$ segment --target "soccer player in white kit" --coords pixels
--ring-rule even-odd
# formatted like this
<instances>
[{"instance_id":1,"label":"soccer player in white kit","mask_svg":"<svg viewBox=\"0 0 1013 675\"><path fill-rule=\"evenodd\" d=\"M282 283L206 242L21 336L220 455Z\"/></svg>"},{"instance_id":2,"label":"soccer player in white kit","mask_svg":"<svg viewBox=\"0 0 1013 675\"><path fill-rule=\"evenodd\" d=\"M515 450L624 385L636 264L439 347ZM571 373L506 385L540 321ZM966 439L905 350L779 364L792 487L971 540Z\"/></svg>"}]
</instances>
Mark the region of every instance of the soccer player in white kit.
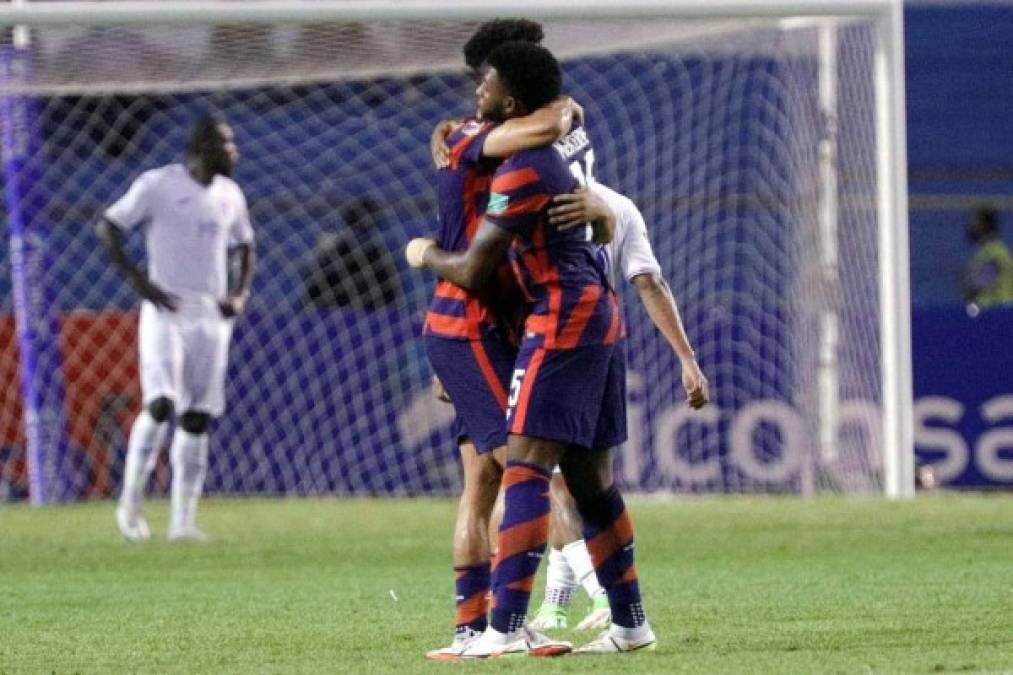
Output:
<instances>
[{"instance_id":1,"label":"soccer player in white kit","mask_svg":"<svg viewBox=\"0 0 1013 675\"><path fill-rule=\"evenodd\" d=\"M612 287L617 290L621 277L634 286L652 321L670 344L681 364L682 380L689 405L695 409L703 407L709 400L708 383L699 366L681 320L676 303L651 247L644 218L632 200L602 184L591 181L588 192L557 196L555 207L549 212L553 222L605 222L604 213L608 209L614 216L615 228L611 242L601 247ZM530 626L539 630L566 627L569 604L577 586L582 586L594 602L592 610L576 627L581 630L608 628L611 618L607 598L596 577L594 567L582 535L582 521L557 469L551 484L552 496L549 562L544 600Z\"/></svg>"},{"instance_id":2,"label":"soccer player in white kit","mask_svg":"<svg viewBox=\"0 0 1013 675\"><path fill-rule=\"evenodd\" d=\"M239 156L231 127L223 121L211 116L198 119L191 132L183 161L147 171L135 180L126 193L106 210L96 229L111 257L143 299L139 324L140 377L144 407L132 426L129 438L122 491L116 511L116 522L125 539L142 542L151 536L142 511L143 493L173 418L177 422L170 449L172 474L169 540L207 538L196 526L196 511L208 465L208 428L211 420L224 412L224 379L234 318L242 312L248 299L254 264L253 233L243 192L231 176ZM146 273L125 255L122 232L138 226L145 226L147 262ZM231 251L238 256L240 269L235 289L228 289L228 258Z\"/></svg>"}]
</instances>

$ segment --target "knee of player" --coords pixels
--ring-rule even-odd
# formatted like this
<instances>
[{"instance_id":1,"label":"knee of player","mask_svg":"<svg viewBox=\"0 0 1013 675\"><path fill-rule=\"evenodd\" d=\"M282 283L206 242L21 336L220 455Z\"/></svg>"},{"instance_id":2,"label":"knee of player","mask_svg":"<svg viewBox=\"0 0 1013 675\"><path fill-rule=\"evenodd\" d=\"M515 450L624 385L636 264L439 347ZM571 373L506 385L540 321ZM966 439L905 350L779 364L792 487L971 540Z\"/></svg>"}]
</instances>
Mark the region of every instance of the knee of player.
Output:
<instances>
[{"instance_id":1,"label":"knee of player","mask_svg":"<svg viewBox=\"0 0 1013 675\"><path fill-rule=\"evenodd\" d=\"M172 400L166 397L159 397L149 403L147 409L152 418L158 423L162 423L167 421L174 415L174 404Z\"/></svg>"},{"instance_id":2,"label":"knee of player","mask_svg":"<svg viewBox=\"0 0 1013 675\"><path fill-rule=\"evenodd\" d=\"M211 414L201 411L187 410L181 416L179 420L180 427L185 431L192 434L201 434L206 433L211 421Z\"/></svg>"}]
</instances>

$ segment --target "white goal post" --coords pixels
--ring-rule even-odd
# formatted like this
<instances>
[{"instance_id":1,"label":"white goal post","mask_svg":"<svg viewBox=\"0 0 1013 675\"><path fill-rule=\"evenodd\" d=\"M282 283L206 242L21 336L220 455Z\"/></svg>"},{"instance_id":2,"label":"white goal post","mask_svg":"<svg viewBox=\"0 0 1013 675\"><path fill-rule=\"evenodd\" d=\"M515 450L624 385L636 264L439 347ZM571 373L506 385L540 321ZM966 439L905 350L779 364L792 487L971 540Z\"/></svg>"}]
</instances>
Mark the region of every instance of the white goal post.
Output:
<instances>
[{"instance_id":1,"label":"white goal post","mask_svg":"<svg viewBox=\"0 0 1013 675\"><path fill-rule=\"evenodd\" d=\"M441 0L360 1L322 0L264 0L249 2L164 0L160 2L116 1L99 2L67 1L12 3L0 6L0 26L17 28L16 41L25 40L23 27L194 25L221 24L312 24L318 22L435 22L483 20L506 15L542 20L600 21L738 19L781 20L787 25L811 21L823 27L860 20L872 26L871 80L874 94L875 206L878 235L878 328L881 407L882 486L888 498L901 499L914 496L914 474L904 74L902 0L585 0L577 4L567 0L516 0L507 5L486 0L463 1ZM836 351L839 338L837 319L832 310L823 310L820 344L819 404L812 407L820 418L823 453L830 453L837 427ZM837 197L836 138L824 138L821 150L827 158L820 172L822 214L816 215L823 233L820 256L826 277L834 277L837 266L848 264L836 254L837 225L834 214ZM836 84L826 84L837 75L834 49L824 41L820 54L822 68L820 102L826 117L834 116ZM25 400L27 425L43 425L27 432L29 465L39 463L36 445L46 443L45 418L30 395ZM15 312L22 332L24 304L15 281ZM833 40L833 30L821 32L821 40Z\"/></svg>"}]
</instances>

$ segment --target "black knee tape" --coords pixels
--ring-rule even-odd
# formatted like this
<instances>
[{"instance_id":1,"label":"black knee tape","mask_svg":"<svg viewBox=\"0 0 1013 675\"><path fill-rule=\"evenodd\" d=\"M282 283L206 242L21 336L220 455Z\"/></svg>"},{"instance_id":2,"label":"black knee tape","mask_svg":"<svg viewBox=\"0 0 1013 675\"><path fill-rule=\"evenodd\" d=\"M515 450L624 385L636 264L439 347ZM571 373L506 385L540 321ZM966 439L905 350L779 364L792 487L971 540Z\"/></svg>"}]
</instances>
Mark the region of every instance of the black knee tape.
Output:
<instances>
[{"instance_id":1,"label":"black knee tape","mask_svg":"<svg viewBox=\"0 0 1013 675\"><path fill-rule=\"evenodd\" d=\"M166 397L159 397L152 401L148 406L148 411L151 416L156 422L161 423L168 421L172 416L174 412L174 404L172 400Z\"/></svg>"},{"instance_id":2,"label":"black knee tape","mask_svg":"<svg viewBox=\"0 0 1013 675\"><path fill-rule=\"evenodd\" d=\"M198 411L188 410L183 413L179 421L180 427L185 431L192 434L202 434L206 432L211 420L210 414Z\"/></svg>"}]
</instances>

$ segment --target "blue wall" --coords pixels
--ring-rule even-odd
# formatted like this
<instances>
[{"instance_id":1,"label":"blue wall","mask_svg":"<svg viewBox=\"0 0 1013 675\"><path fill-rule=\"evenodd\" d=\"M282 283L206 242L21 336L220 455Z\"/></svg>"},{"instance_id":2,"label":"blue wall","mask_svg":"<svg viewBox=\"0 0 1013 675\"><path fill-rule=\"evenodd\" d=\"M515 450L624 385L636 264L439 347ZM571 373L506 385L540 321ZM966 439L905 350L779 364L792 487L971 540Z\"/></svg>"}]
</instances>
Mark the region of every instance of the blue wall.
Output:
<instances>
[{"instance_id":1,"label":"blue wall","mask_svg":"<svg viewBox=\"0 0 1013 675\"><path fill-rule=\"evenodd\" d=\"M948 208L933 207L929 195L963 196L969 205L980 195L1005 195L1008 201L1013 197L1013 85L1013 7L992 6L976 7L910 7L906 13L907 92L909 167L911 202L911 264L913 301L916 306L960 305L959 285L960 270L972 251L962 235L967 210L954 199ZM1013 246L1013 212L1007 210L1002 214L1006 223L1004 238Z\"/></svg>"}]
</instances>

